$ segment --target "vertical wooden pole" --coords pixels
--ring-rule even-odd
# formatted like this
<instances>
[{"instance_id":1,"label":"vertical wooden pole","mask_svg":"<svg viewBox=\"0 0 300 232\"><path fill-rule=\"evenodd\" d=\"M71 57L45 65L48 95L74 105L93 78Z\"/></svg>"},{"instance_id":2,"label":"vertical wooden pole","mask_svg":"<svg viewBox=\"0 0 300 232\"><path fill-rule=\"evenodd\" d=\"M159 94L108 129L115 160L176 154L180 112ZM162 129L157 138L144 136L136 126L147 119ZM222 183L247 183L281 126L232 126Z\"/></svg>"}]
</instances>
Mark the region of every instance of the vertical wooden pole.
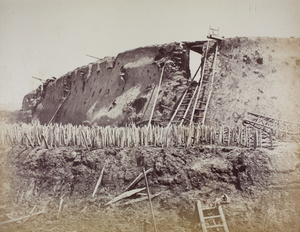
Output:
<instances>
[{"instance_id":1,"label":"vertical wooden pole","mask_svg":"<svg viewBox=\"0 0 300 232\"><path fill-rule=\"evenodd\" d=\"M155 108L157 99L159 94L161 84L163 75L164 74L165 64L162 69L161 75L160 78L158 87L155 99L154 98L154 103L150 116L148 124L148 129L151 125L151 123Z\"/></svg>"},{"instance_id":2,"label":"vertical wooden pole","mask_svg":"<svg viewBox=\"0 0 300 232\"><path fill-rule=\"evenodd\" d=\"M257 129L255 129L254 134L253 138L254 137L253 139L254 143L254 149L258 148L257 147L257 136L258 138L257 133Z\"/></svg>"},{"instance_id":3,"label":"vertical wooden pole","mask_svg":"<svg viewBox=\"0 0 300 232\"><path fill-rule=\"evenodd\" d=\"M81 134L84 141L85 147L89 150L90 150L87 143L86 139L82 131L81 130Z\"/></svg>"},{"instance_id":4,"label":"vertical wooden pole","mask_svg":"<svg viewBox=\"0 0 300 232\"><path fill-rule=\"evenodd\" d=\"M142 166L146 185L147 192L149 203L152 216L154 227L155 231L157 232L156 224L154 214L153 207L152 205L150 192L147 178L145 170L145 169L144 165L143 168Z\"/></svg>"},{"instance_id":5,"label":"vertical wooden pole","mask_svg":"<svg viewBox=\"0 0 300 232\"><path fill-rule=\"evenodd\" d=\"M259 135L260 139L259 137L260 143L260 148L262 148L262 132L263 131L259 130L259 133L260 137Z\"/></svg>"}]
</instances>

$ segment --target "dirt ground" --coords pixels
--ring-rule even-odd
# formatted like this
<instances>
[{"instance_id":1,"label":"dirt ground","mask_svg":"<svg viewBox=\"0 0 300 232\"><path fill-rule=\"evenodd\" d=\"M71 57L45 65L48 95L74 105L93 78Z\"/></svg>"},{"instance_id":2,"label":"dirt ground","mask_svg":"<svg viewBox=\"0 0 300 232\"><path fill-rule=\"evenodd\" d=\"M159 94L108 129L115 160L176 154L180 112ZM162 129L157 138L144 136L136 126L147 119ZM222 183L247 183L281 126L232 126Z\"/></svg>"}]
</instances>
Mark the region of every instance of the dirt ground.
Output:
<instances>
[{"instance_id":1,"label":"dirt ground","mask_svg":"<svg viewBox=\"0 0 300 232\"><path fill-rule=\"evenodd\" d=\"M151 195L159 194L152 201L158 231L187 231L192 232L201 231L195 200L201 200L203 205L208 205L223 194L227 194L231 202L222 206L230 232L251 231L292 231L298 232L300 228L300 150L298 144L286 142L276 143L275 149L262 148L254 150L245 148L208 146L188 148L152 148L154 147L100 149L89 151L76 147L65 147L48 150L41 148L26 149L22 147L6 148L2 147L1 154L0 223L11 219L29 215L34 206L34 213L45 210L42 214L33 216L29 219L0 225L0 231L51 231L55 232L106 231L154 231L148 200L128 204L131 200L146 197L146 190L108 206L103 206L109 201L123 192L125 188L143 171L137 164L138 157L144 157L146 169L153 168L148 177ZM102 181L94 198L92 196L97 180L106 161L106 165ZM142 179L133 189L145 187ZM63 201L61 210L58 216L61 197Z\"/></svg>"}]
</instances>

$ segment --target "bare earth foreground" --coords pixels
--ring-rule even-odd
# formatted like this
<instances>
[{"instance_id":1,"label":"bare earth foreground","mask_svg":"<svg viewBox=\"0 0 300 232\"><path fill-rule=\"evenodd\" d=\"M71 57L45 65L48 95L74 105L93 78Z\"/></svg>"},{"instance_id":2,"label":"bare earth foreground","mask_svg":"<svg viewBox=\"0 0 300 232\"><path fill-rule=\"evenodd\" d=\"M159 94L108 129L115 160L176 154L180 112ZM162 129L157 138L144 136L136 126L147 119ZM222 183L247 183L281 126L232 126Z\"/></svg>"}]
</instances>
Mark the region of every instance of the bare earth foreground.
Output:
<instances>
[{"instance_id":1,"label":"bare earth foreground","mask_svg":"<svg viewBox=\"0 0 300 232\"><path fill-rule=\"evenodd\" d=\"M300 154L299 145L295 143L281 142L276 144L274 149L263 148L254 150L245 148L208 146L189 148L122 148L100 149L89 151L74 147L64 147L47 150L42 148L27 149L23 147L1 148L1 185L0 220L3 222L45 210L44 213L15 222L0 224L0 231L62 231L154 231L148 200L127 204L134 199L145 197L146 191L144 191L105 207L106 203L123 192L126 187L142 172L142 168L137 166L137 158L141 155L145 157L146 169L153 168L148 177L151 195L161 193L152 200L158 231L202 231L195 204L196 200L201 200L204 205L209 205L218 197L224 193L230 197L231 203L222 206L230 232L251 231L299 231L300 225ZM105 162L107 163L103 175L102 181L94 198L92 196L97 181ZM134 188L141 188L146 185L142 179ZM61 199L63 199L60 212L58 213Z\"/></svg>"}]
</instances>

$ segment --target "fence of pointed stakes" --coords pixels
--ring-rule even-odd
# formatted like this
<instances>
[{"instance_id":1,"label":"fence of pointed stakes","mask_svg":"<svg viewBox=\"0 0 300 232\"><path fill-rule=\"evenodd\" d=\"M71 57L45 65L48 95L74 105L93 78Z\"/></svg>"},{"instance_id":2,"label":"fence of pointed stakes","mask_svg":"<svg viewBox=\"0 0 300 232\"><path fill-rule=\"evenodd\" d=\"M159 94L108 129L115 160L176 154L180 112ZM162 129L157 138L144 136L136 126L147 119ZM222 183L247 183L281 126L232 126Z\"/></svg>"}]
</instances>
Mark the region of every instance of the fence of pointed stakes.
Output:
<instances>
[{"instance_id":1,"label":"fence of pointed stakes","mask_svg":"<svg viewBox=\"0 0 300 232\"><path fill-rule=\"evenodd\" d=\"M139 127L134 125L123 127L116 127L108 126L104 127L64 124L66 125L58 124L42 125L38 123L29 123L31 124L20 123L12 124L0 123L0 144L13 146L21 144L29 147L42 146L46 148L66 146L77 146L84 147L88 149L112 147L145 147L149 146L156 147L172 147L205 145L205 144L225 146L260 147L267 147L272 146L273 135L258 129L246 125L224 126L211 126L207 125L195 126L181 126L173 125L169 127L164 127L157 125Z\"/></svg>"}]
</instances>

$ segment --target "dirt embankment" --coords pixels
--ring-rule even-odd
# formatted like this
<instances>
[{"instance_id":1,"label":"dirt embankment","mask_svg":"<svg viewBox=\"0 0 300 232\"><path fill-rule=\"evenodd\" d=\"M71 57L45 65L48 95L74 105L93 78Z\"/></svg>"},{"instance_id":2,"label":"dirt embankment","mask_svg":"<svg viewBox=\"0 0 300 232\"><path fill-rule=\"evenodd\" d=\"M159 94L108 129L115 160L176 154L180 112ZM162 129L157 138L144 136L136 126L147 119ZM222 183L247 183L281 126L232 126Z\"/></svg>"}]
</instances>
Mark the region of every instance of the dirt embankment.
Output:
<instances>
[{"instance_id":1,"label":"dirt embankment","mask_svg":"<svg viewBox=\"0 0 300 232\"><path fill-rule=\"evenodd\" d=\"M300 85L300 38L255 38L237 37L224 40L220 45L219 55L217 61L214 88L207 116L207 123L223 123L227 124L241 121L247 116L247 112L255 112L260 114L293 121L298 121L300 117L299 93Z\"/></svg>"},{"instance_id":2,"label":"dirt embankment","mask_svg":"<svg viewBox=\"0 0 300 232\"><path fill-rule=\"evenodd\" d=\"M280 143L275 150L262 149L258 150L223 147L171 148L133 148L97 150L89 151L76 148L58 148L51 150L37 148L24 150L20 147L4 150L1 155L1 221L10 220L6 215L16 218L28 214L35 204L37 211L46 208L45 214L35 216L24 223L14 223L2 225L1 230L6 231L146 231L152 231L151 216L147 200L127 205L126 204L130 199L125 199L105 208L105 203L121 193L143 170L137 166L137 157L144 156L146 169L153 168L148 177L151 193L160 195L153 199L153 204L157 225L159 231L200 231L200 223L195 207L195 200L201 200L205 206L211 203L224 192L231 198L231 202L223 207L230 231L298 231L299 227L300 189L300 159L299 148L296 144ZM92 194L101 170L106 162L107 163L101 184L94 198ZM62 195L64 200L62 210L57 220L59 204ZM146 183L142 180L134 188L144 187ZM145 190L143 196L133 195L131 199L145 197Z\"/></svg>"},{"instance_id":3,"label":"dirt embankment","mask_svg":"<svg viewBox=\"0 0 300 232\"><path fill-rule=\"evenodd\" d=\"M35 91L25 96L23 103L24 112L31 111L34 119L38 119L41 123L45 124L50 122L80 124L87 120L102 126L110 125L117 126L148 120L153 106L156 94L159 95L159 102L171 108L178 100L176 97L181 95L190 76L189 63L189 52L186 46L179 43L169 43L171 44L157 45L135 49L118 54L117 57L107 57L85 66L80 67L55 80L51 80ZM164 64L165 68L162 78L162 89L158 87ZM162 109L157 112L159 117L162 113Z\"/></svg>"}]
</instances>

